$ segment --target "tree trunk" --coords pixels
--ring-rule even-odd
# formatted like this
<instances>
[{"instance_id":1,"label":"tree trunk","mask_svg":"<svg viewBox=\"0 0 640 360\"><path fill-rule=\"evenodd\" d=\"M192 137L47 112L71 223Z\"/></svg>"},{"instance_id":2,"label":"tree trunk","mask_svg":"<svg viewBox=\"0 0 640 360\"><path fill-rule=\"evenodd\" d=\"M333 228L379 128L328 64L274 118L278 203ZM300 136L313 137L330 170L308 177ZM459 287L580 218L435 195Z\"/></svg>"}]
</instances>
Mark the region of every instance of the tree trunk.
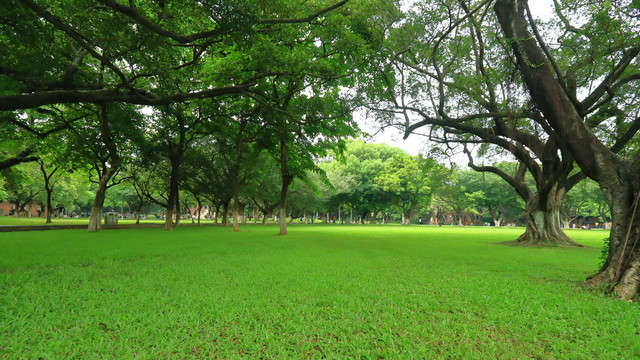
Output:
<instances>
[{"instance_id":1,"label":"tree trunk","mask_svg":"<svg viewBox=\"0 0 640 360\"><path fill-rule=\"evenodd\" d=\"M496 228L499 228L502 221L504 215L502 215L498 218L494 218L494 224Z\"/></svg>"},{"instance_id":2,"label":"tree trunk","mask_svg":"<svg viewBox=\"0 0 640 360\"><path fill-rule=\"evenodd\" d=\"M282 173L282 185L280 195L279 208L279 222L280 228L279 235L287 235L286 212L286 205L287 199L288 189L293 180L293 176L288 174Z\"/></svg>"},{"instance_id":3,"label":"tree trunk","mask_svg":"<svg viewBox=\"0 0 640 360\"><path fill-rule=\"evenodd\" d=\"M560 225L560 207L562 199L564 195L564 189L559 189L556 184L548 193L544 194L540 193L529 201L525 210L526 226L525 233L518 238L517 242L524 245L549 246L581 246L564 233Z\"/></svg>"},{"instance_id":4,"label":"tree trunk","mask_svg":"<svg viewBox=\"0 0 640 360\"><path fill-rule=\"evenodd\" d=\"M225 202L222 206L223 208L221 224L222 226L226 226L228 222L228 213L230 202Z\"/></svg>"},{"instance_id":5,"label":"tree trunk","mask_svg":"<svg viewBox=\"0 0 640 360\"><path fill-rule=\"evenodd\" d=\"M640 197L640 182L637 176L633 179L628 177L634 172L625 172L617 179L602 181L601 188L611 209L612 222L609 240L608 256L603 266L598 272L587 279L587 283L596 287L605 287L616 293L619 297L629 300L640 293L640 211L639 207Z\"/></svg>"},{"instance_id":6,"label":"tree trunk","mask_svg":"<svg viewBox=\"0 0 640 360\"><path fill-rule=\"evenodd\" d=\"M89 232L93 232L97 231L102 228L101 221L102 210L108 186L108 183L112 177L116 173L116 169L112 168L106 171L100 179L98 185L98 189L94 198L89 219L88 230Z\"/></svg>"},{"instance_id":7,"label":"tree trunk","mask_svg":"<svg viewBox=\"0 0 640 360\"><path fill-rule=\"evenodd\" d=\"M233 215L233 228L234 232L239 232L240 228L239 215L241 211L239 202L237 197L236 195L234 200Z\"/></svg>"},{"instance_id":8,"label":"tree trunk","mask_svg":"<svg viewBox=\"0 0 640 360\"><path fill-rule=\"evenodd\" d=\"M46 188L47 195L46 212L46 224L50 224L52 222L51 220L52 204L51 206L52 194L52 189Z\"/></svg>"},{"instance_id":9,"label":"tree trunk","mask_svg":"<svg viewBox=\"0 0 640 360\"><path fill-rule=\"evenodd\" d=\"M377 215L378 213L379 212L375 211L370 214L372 214L370 220L370 224L376 224L377 219Z\"/></svg>"},{"instance_id":10,"label":"tree trunk","mask_svg":"<svg viewBox=\"0 0 640 360\"><path fill-rule=\"evenodd\" d=\"M165 211L165 216L164 229L168 231L172 231L174 228L173 218L174 216L174 209L170 207L167 207Z\"/></svg>"},{"instance_id":11,"label":"tree trunk","mask_svg":"<svg viewBox=\"0 0 640 360\"><path fill-rule=\"evenodd\" d=\"M175 218L174 227L180 226L179 225L181 221L181 209L179 201L179 194L176 190L176 199L174 211L175 215Z\"/></svg>"}]
</instances>

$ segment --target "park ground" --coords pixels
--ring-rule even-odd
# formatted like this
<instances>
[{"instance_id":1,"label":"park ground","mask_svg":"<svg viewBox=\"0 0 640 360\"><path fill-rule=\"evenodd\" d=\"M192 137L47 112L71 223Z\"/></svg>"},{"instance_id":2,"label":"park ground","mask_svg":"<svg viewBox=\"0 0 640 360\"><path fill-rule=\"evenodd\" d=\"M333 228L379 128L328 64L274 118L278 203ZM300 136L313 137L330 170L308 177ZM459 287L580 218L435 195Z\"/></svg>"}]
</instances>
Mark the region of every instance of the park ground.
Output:
<instances>
[{"instance_id":1,"label":"park ground","mask_svg":"<svg viewBox=\"0 0 640 360\"><path fill-rule=\"evenodd\" d=\"M293 358L330 358L609 359L640 358L640 306L582 287L581 281L598 269L605 230L571 230L567 232L585 248L522 248L502 244L517 237L524 229L474 227L302 225L291 225L287 236L277 236L277 226L246 225L239 234L224 226L181 227L170 233L157 228L106 230L95 233L77 230L0 233L0 359L22 359Z\"/></svg>"}]
</instances>

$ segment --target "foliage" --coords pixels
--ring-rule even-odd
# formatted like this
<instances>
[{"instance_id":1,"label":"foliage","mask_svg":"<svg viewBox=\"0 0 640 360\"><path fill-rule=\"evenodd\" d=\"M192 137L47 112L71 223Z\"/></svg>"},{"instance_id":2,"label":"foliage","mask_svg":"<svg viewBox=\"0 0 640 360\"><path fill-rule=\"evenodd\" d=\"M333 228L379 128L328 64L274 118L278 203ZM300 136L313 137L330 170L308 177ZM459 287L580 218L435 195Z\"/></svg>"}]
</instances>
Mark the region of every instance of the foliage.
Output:
<instances>
[{"instance_id":1,"label":"foliage","mask_svg":"<svg viewBox=\"0 0 640 360\"><path fill-rule=\"evenodd\" d=\"M497 223L510 220L513 221L521 215L524 209L524 205L522 200L508 183L496 175L491 173L480 173L472 170L460 171L460 180L465 189L470 192L482 191L484 196L477 199L478 210L493 221ZM503 171L508 172L508 168L513 168L513 164L502 163L493 165L502 169Z\"/></svg>"},{"instance_id":2,"label":"foliage","mask_svg":"<svg viewBox=\"0 0 640 360\"><path fill-rule=\"evenodd\" d=\"M421 156L413 157L406 155L394 155L391 161L387 163L381 175L375 178L376 184L392 194L392 202L401 209L406 222L418 214L420 210L428 208L431 203L433 196L447 179L451 173L450 170L436 163L435 159L429 158L426 159Z\"/></svg>"},{"instance_id":3,"label":"foliage","mask_svg":"<svg viewBox=\"0 0 640 360\"><path fill-rule=\"evenodd\" d=\"M445 182L436 195L434 205L439 209L441 213L452 215L451 220L453 221L456 216L458 219L458 225L462 225L462 216L466 214L478 214L478 206L485 197L484 192L481 190L470 192L461 182L461 172L454 172L450 180Z\"/></svg>"}]
</instances>

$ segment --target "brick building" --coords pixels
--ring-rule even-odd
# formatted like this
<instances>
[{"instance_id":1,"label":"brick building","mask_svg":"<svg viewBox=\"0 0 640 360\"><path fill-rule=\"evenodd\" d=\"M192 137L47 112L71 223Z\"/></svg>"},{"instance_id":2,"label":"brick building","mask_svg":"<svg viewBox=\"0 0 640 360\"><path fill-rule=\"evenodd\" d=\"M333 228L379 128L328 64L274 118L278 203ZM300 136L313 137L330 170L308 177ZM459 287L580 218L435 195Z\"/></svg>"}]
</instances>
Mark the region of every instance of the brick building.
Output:
<instances>
[{"instance_id":1,"label":"brick building","mask_svg":"<svg viewBox=\"0 0 640 360\"><path fill-rule=\"evenodd\" d=\"M6 201L2 201L0 204L0 216L15 216L16 205ZM25 208L27 216L32 217L38 217L44 214L41 205L37 203L31 203L31 206L27 205ZM24 212L21 216L25 216Z\"/></svg>"}]
</instances>

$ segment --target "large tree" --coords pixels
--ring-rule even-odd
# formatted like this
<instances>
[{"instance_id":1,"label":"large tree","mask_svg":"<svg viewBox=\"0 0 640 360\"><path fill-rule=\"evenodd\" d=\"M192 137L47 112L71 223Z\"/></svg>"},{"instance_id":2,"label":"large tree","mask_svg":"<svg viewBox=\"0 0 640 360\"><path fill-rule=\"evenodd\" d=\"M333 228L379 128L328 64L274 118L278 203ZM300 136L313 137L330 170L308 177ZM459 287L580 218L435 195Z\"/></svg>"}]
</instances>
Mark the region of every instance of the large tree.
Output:
<instances>
[{"instance_id":1,"label":"large tree","mask_svg":"<svg viewBox=\"0 0 640 360\"><path fill-rule=\"evenodd\" d=\"M469 1L448 1L420 4L426 23L442 25L427 27L429 44L418 48L397 48L396 63L434 81L423 83L433 97L425 96L424 101L433 105L425 110L403 102L403 97L394 96L401 111L418 113L421 120L442 128L446 133L458 136L473 136L470 141L511 142L503 148L513 152L518 160L533 159L541 163L543 172L558 173L569 168L575 160L584 174L598 182L611 209L613 221L608 258L601 270L589 279L591 284L609 286L625 299L634 296L640 291L640 213L637 209L640 196L640 153L636 147L628 147L637 137L640 121L638 112L637 91L640 78L640 28L637 21L639 9L635 1L577 3L570 1L555 1L555 21L542 25L532 16L526 0ZM416 67L413 59L427 59L429 67ZM407 22L413 32L424 29L419 22ZM544 145L541 152L535 151L536 143ZM554 46L547 45L552 37Z\"/></svg>"},{"instance_id":2,"label":"large tree","mask_svg":"<svg viewBox=\"0 0 640 360\"><path fill-rule=\"evenodd\" d=\"M577 244L560 229L559 212L562 196L576 183L584 177L583 173L570 177L574 167L571 155L557 138L547 136L542 127L533 125L535 120L544 117L526 98L513 77L506 75L513 66L503 53L492 50L508 48L503 41L489 31L497 23L483 6L455 1L415 3L404 22L393 31L387 43L392 60L378 69L380 81L385 84L386 92L370 92L375 98L385 100L371 105L385 120L405 129L406 135L420 133L447 150L461 144L491 144L521 163L521 172L509 174L494 166L477 166L471 152L467 150L470 166L478 171L495 173L510 185L526 203L526 229L519 242L527 244ZM526 173L535 181L532 189L524 182ZM429 26L439 22L441 26Z\"/></svg>"},{"instance_id":3,"label":"large tree","mask_svg":"<svg viewBox=\"0 0 640 360\"><path fill-rule=\"evenodd\" d=\"M640 53L640 27L636 21L640 10L635 2L605 2L577 8L580 22L572 22L572 13L556 1L556 14L566 30L561 39L564 52L552 52L531 18L527 0L498 0L494 7L502 30L517 60L517 68L533 101L544 115L538 123L545 127L550 136L560 138L586 175L598 182L611 210L613 223L611 228L608 257L600 271L589 278L589 283L598 286L610 286L620 297L628 299L640 293L640 212L638 208L640 201L640 153L637 149L622 156L616 154L616 147L638 134L640 119L636 112L637 102L628 102L630 93L634 99L640 76L638 57ZM615 122L626 124L626 130L609 146L609 137L593 129L595 124L611 128ZM589 72L566 66L586 61L592 64ZM622 111L622 119L609 109Z\"/></svg>"}]
</instances>

